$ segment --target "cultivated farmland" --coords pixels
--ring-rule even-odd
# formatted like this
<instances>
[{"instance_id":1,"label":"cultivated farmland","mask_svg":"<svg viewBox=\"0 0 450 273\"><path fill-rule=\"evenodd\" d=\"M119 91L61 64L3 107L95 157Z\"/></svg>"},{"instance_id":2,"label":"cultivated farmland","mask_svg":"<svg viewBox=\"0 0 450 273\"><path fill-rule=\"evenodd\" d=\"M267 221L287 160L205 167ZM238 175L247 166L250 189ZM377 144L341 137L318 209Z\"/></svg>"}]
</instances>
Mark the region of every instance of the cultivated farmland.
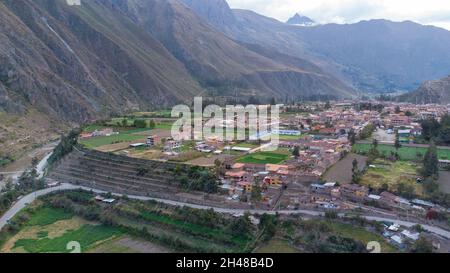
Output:
<instances>
[{"instance_id":1,"label":"cultivated farmland","mask_svg":"<svg viewBox=\"0 0 450 273\"><path fill-rule=\"evenodd\" d=\"M428 149L427 147L402 146L398 151L401 160L408 161L422 160ZM370 150L373 144L367 143L358 143L353 146L353 152L361 154L367 154ZM394 146L385 144L379 144L378 147L379 152L383 155L388 156L393 152L393 153L397 152ZM450 159L450 149L442 148L438 148L438 157L441 159Z\"/></svg>"}]
</instances>

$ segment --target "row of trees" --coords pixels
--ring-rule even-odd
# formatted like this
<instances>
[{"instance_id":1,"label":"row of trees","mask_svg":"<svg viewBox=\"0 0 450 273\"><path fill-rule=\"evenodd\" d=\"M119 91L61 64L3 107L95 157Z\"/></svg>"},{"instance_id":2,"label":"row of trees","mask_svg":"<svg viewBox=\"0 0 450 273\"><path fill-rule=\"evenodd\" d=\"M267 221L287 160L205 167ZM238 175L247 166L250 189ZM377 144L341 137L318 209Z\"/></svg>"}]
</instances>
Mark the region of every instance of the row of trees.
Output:
<instances>
[{"instance_id":1,"label":"row of trees","mask_svg":"<svg viewBox=\"0 0 450 273\"><path fill-rule=\"evenodd\" d=\"M61 140L57 147L54 149L53 153L49 159L48 158L48 163L51 165L55 163L65 156L73 151L73 147L77 144L79 135L80 135L81 131L82 130L78 128L70 131L67 135L63 135L61 136Z\"/></svg>"},{"instance_id":2,"label":"row of trees","mask_svg":"<svg viewBox=\"0 0 450 273\"><path fill-rule=\"evenodd\" d=\"M135 119L133 120L132 121L132 126L138 128L145 128L154 129L156 126L155 120L151 119L149 121L146 119ZM127 118L123 118L120 122L117 123L118 126L127 127L129 127L129 121Z\"/></svg>"},{"instance_id":3,"label":"row of trees","mask_svg":"<svg viewBox=\"0 0 450 273\"><path fill-rule=\"evenodd\" d=\"M25 195L31 192L42 189L46 186L42 179L38 179L36 170L32 168L32 170L24 173L19 179L18 183L14 184L12 181L8 181L3 189L0 193L0 215L10 208L12 204L16 201L19 196Z\"/></svg>"},{"instance_id":4,"label":"row of trees","mask_svg":"<svg viewBox=\"0 0 450 273\"><path fill-rule=\"evenodd\" d=\"M217 178L213 172L207 169L196 166L191 166L187 168L187 172L182 171L181 167L177 167L173 172L175 180L177 181L180 187L186 190L201 191L208 193L215 193L218 191L218 187Z\"/></svg>"}]
</instances>

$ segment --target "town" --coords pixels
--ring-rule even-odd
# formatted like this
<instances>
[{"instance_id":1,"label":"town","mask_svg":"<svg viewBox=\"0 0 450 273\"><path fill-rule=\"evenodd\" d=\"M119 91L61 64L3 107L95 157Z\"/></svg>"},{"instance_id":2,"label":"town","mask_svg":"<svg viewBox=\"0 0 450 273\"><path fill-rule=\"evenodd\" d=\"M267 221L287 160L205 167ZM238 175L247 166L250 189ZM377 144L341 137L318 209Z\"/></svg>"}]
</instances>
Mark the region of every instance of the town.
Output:
<instances>
[{"instance_id":1,"label":"town","mask_svg":"<svg viewBox=\"0 0 450 273\"><path fill-rule=\"evenodd\" d=\"M256 140L247 135L247 140L229 141L214 136L199 140L176 140L170 135L175 118L171 116L169 111L135 113L125 116L95 122L86 126L77 135L73 152L61 158L46 179L48 187L55 187L65 182L115 193L145 196L223 208L246 210L287 211L313 211L329 213L365 214L374 217L402 220L447 227L448 223L450 183L450 146L445 134L436 138L438 143L427 144L431 138L428 126L438 126L449 121L450 105L419 105L380 101L346 101L340 102L302 103L281 105L279 123L274 130L259 132L260 138ZM412 227L403 227L386 219L384 231L380 233L386 240L400 249L405 248L408 242L419 240L420 231ZM432 241L437 251L448 252L448 238L427 232L427 239ZM273 151L265 151L261 148L272 145L269 136L279 138L279 144ZM223 122L223 131L230 133L237 119ZM427 167L427 161L436 160L436 169ZM114 203L115 199L98 197L103 202Z\"/></svg>"}]
</instances>

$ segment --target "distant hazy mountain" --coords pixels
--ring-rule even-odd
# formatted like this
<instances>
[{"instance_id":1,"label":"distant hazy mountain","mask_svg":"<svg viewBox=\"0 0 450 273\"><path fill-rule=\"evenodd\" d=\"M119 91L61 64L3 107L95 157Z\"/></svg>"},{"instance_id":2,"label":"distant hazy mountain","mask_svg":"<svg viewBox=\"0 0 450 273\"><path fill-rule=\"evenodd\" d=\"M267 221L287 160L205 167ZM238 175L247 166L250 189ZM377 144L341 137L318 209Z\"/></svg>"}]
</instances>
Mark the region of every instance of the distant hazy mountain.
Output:
<instances>
[{"instance_id":1,"label":"distant hazy mountain","mask_svg":"<svg viewBox=\"0 0 450 273\"><path fill-rule=\"evenodd\" d=\"M229 21L226 29L215 26L233 39L250 44L254 44L314 62L327 72L363 91L376 92L403 90L415 90L423 81L444 77L450 73L450 32L436 27L426 26L411 22L393 22L385 20L377 20L365 21L354 24L329 24L305 28L283 23L247 10L232 10L235 20ZM201 4L208 5L208 0L190 0L197 4L190 7L198 13L202 13L195 8ZM218 5L223 9L225 5Z\"/></svg>"},{"instance_id":2,"label":"distant hazy mountain","mask_svg":"<svg viewBox=\"0 0 450 273\"><path fill-rule=\"evenodd\" d=\"M297 12L294 16L289 19L288 20L286 23L291 25L304 26L311 26L315 24L315 22L311 19L308 17L301 15L298 13Z\"/></svg>"},{"instance_id":3,"label":"distant hazy mountain","mask_svg":"<svg viewBox=\"0 0 450 273\"><path fill-rule=\"evenodd\" d=\"M450 103L450 75L439 80L428 81L415 91L408 94L403 95L398 98L401 101L415 103L419 104L436 103Z\"/></svg>"}]
</instances>

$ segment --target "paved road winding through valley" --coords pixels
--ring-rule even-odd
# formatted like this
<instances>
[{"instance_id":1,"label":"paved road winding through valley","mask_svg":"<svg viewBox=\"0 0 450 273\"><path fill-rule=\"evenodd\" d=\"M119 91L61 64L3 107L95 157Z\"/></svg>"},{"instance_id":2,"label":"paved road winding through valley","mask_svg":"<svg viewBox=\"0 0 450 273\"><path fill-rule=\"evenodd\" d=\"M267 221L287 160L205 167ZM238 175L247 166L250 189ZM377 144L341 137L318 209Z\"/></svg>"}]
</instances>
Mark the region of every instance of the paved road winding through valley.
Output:
<instances>
[{"instance_id":1,"label":"paved road winding through valley","mask_svg":"<svg viewBox=\"0 0 450 273\"><path fill-rule=\"evenodd\" d=\"M231 209L212 207L192 204L162 199L141 196L127 195L131 199L145 201L151 200L170 205L177 206L184 206L199 209L213 209L217 212L231 214L242 214L249 212L252 214L276 214L274 213L289 215L300 214L298 215L319 216L324 216L323 212L311 210L281 210L277 211L259 210L253 210ZM103 194L107 192L86 187L77 186L70 184L63 184L59 186L38 191L25 196L15 203L12 208L5 213L0 219L0 230L19 212L33 202L39 197L55 192L67 190L73 190L82 189L87 191L91 191L98 194ZM407 227L411 227L420 223L404 221L390 218L371 216L361 216L368 220L381 222L386 221L395 223ZM441 228L433 226L420 224L426 231L431 232L446 238L450 240L450 232ZM123 196L120 194L112 194L116 196Z\"/></svg>"}]
</instances>

